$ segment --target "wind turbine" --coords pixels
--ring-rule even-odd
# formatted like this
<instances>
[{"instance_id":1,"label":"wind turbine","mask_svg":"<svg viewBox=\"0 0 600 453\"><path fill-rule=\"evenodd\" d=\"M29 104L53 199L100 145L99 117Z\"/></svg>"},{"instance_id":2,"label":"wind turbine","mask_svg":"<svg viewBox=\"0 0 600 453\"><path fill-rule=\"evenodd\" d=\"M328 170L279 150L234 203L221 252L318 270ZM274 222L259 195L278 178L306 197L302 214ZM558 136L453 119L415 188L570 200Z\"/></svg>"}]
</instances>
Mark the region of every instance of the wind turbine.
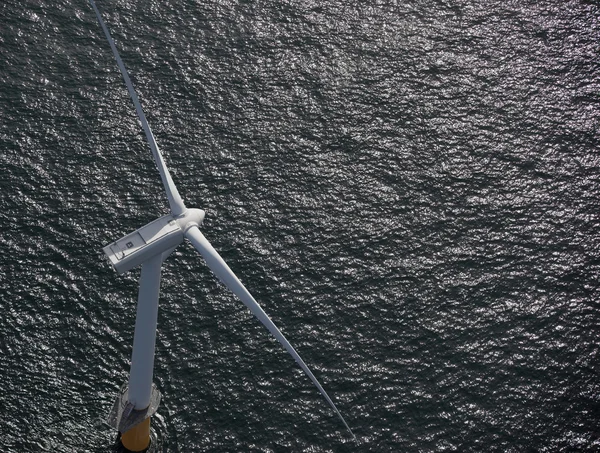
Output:
<instances>
[{"instance_id":1,"label":"wind turbine","mask_svg":"<svg viewBox=\"0 0 600 453\"><path fill-rule=\"evenodd\" d=\"M160 400L160 393L152 381L159 294L162 263L186 237L205 260L209 268L241 301L284 347L311 380L355 439L351 429L333 402L314 375L296 351L203 235L199 228L203 223L205 211L198 209L188 209L179 194L160 152L123 62L94 1L90 0L98 21L109 43L137 112L163 183L169 204L171 213L155 220L107 246L103 249L117 273L122 274L139 265L141 269L133 348L129 381L122 388L107 419L108 423L120 432L122 445L130 451L144 451L150 443L150 418L157 410Z\"/></svg>"}]
</instances>

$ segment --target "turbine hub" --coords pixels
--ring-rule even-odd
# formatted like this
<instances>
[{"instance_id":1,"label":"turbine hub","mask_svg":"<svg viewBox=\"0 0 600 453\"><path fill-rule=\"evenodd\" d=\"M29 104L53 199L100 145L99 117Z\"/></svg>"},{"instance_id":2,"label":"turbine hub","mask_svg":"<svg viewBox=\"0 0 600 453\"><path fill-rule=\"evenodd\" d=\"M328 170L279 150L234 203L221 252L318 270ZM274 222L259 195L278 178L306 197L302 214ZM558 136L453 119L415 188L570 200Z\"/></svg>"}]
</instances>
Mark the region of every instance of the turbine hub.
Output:
<instances>
[{"instance_id":1,"label":"turbine hub","mask_svg":"<svg viewBox=\"0 0 600 453\"><path fill-rule=\"evenodd\" d=\"M176 221L183 232L184 233L190 228L194 226L198 227L202 226L205 215L205 211L200 209L187 209L184 213L179 216L175 217L175 221Z\"/></svg>"}]
</instances>

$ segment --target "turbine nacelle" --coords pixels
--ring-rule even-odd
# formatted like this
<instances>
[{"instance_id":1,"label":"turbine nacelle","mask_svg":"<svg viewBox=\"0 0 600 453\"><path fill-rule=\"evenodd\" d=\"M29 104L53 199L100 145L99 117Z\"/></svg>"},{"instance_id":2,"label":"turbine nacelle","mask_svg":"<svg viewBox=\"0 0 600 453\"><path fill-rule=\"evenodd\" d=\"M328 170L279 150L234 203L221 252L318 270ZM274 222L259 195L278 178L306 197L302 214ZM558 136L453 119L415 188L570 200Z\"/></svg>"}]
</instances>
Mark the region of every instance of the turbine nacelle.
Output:
<instances>
[{"instance_id":1,"label":"turbine nacelle","mask_svg":"<svg viewBox=\"0 0 600 453\"><path fill-rule=\"evenodd\" d=\"M168 251L176 247L183 241L185 233L191 228L201 226L206 212L199 209L186 209L180 216L166 215L157 219L103 248L105 253L118 274L122 274L143 263L154 256Z\"/></svg>"}]
</instances>

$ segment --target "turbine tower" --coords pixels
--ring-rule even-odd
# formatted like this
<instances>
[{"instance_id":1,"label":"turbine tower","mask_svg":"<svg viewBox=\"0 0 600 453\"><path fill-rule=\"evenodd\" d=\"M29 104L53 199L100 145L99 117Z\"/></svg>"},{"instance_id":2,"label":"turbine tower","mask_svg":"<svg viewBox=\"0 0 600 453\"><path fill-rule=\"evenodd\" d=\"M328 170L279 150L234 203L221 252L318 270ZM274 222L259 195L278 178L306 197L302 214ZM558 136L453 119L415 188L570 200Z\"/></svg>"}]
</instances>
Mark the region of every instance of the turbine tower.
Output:
<instances>
[{"instance_id":1,"label":"turbine tower","mask_svg":"<svg viewBox=\"0 0 600 453\"><path fill-rule=\"evenodd\" d=\"M259 305L200 231L205 214L204 210L187 208L178 192L160 152L123 62L94 1L89 0L113 53L135 107L165 189L171 213L155 220L107 246L103 249L116 271L122 274L141 264L138 300L129 382L125 383L116 398L107 420L110 425L120 432L122 445L130 451L144 451L150 444L150 418L156 411L160 402L160 393L152 381L159 294L162 263L171 252L187 238L204 259L211 270L241 301L284 347L315 385L351 434L355 438L349 426L317 379L296 351Z\"/></svg>"}]
</instances>

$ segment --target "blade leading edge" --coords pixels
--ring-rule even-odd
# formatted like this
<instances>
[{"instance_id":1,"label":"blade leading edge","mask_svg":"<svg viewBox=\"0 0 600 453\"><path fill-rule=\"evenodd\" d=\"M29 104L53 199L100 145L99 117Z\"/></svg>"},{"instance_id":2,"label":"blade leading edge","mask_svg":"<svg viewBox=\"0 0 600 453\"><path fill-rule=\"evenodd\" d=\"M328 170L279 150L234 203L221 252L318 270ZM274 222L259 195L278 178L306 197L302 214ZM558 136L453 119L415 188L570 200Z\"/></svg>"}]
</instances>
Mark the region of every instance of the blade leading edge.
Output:
<instances>
[{"instance_id":1,"label":"blade leading edge","mask_svg":"<svg viewBox=\"0 0 600 453\"><path fill-rule=\"evenodd\" d=\"M107 28L102 19L94 0L89 0L91 5L95 12L98 21L107 39L115 57L119 68L121 72L130 95L134 104L150 147L164 186L172 213L175 217L182 214L187 210L172 179L160 152L144 113L127 71L122 61L112 38Z\"/></svg>"},{"instance_id":2,"label":"blade leading edge","mask_svg":"<svg viewBox=\"0 0 600 453\"><path fill-rule=\"evenodd\" d=\"M314 375L293 347L239 280L201 232L196 226L190 228L185 232L186 236L203 257L209 267L213 272L250 310L282 345L296 361L320 392L341 420L354 439L356 439L351 429L333 402Z\"/></svg>"}]
</instances>

